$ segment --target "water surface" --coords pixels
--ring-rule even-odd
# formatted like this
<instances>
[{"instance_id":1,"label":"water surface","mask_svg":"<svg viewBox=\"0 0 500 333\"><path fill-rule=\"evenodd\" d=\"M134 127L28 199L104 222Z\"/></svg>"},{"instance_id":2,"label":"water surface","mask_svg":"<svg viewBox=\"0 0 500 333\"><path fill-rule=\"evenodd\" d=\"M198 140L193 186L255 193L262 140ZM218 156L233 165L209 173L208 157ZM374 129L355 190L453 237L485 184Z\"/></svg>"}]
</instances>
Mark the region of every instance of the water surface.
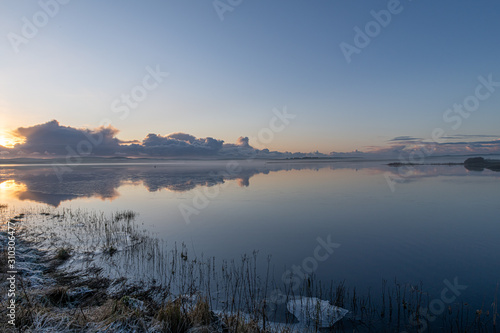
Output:
<instances>
[{"instance_id":1,"label":"water surface","mask_svg":"<svg viewBox=\"0 0 500 333\"><path fill-rule=\"evenodd\" d=\"M2 166L0 170L0 202L16 208L46 205L62 208L79 208L113 212L129 209L139 212L138 220L148 230L170 243L184 243L196 255L230 260L258 250L263 262L267 255L272 255L273 270L278 277L287 269L301 265L315 254L319 238L341 244L328 258L314 267L314 276L325 281L345 281L348 286L354 286L362 293L380 289L383 280L396 280L410 284L423 283L423 290L437 296L444 287L443 280L458 278L460 283L469 286L462 294L463 299L480 307L493 301L496 286L500 279L500 267L497 263L497 255L500 251L500 231L499 214L500 174L486 169L481 172L469 171L460 165L448 166L431 165L408 167L404 170L390 167L381 162L233 161L204 162L196 161L178 161L163 164L131 165L88 165L74 166L60 179L51 166Z\"/></svg>"}]
</instances>

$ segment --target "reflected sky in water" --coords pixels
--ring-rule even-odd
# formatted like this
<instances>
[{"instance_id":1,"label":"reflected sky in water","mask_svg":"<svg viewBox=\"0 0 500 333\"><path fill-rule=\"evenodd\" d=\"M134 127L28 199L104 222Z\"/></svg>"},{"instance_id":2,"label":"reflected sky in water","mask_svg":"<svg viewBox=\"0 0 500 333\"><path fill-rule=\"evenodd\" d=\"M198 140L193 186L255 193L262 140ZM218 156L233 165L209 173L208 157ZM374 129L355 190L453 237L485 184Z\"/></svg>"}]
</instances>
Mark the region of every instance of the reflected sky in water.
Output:
<instances>
[{"instance_id":1,"label":"reflected sky in water","mask_svg":"<svg viewBox=\"0 0 500 333\"><path fill-rule=\"evenodd\" d=\"M331 236L331 240L341 245L328 260L319 264L316 274L322 280L345 280L347 284L366 291L368 287L380 289L382 279L393 280L396 276L400 281L417 284L422 280L425 290L438 294L443 287L443 280L458 277L460 282L469 286L463 296L470 301L490 302L500 275L496 254L500 252L500 229L498 196L500 192L500 173L491 170L471 171L460 165L447 166L429 165L400 169L388 166L381 162L237 162L199 162L192 161L153 165L106 165L76 166L59 181L51 166L3 166L0 170L0 203L18 208L41 205L102 210L108 212L129 209L139 212L139 221L148 229L169 242L184 242L195 254L227 259L237 258L258 249L263 262L266 255L271 254L275 273L283 272L285 267L302 264L303 260L312 256L319 237ZM182 207L191 207L188 224L182 213ZM393 192L387 182L388 178L397 180Z\"/></svg>"}]
</instances>

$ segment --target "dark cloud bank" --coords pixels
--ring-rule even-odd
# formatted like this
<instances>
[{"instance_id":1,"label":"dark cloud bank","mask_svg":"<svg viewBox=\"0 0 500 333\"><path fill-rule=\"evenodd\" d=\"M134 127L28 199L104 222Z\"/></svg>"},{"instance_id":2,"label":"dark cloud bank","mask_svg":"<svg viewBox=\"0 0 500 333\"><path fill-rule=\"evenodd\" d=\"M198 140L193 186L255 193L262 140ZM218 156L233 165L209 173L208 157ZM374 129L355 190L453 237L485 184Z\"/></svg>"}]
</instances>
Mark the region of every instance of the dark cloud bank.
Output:
<instances>
[{"instance_id":1,"label":"dark cloud bank","mask_svg":"<svg viewBox=\"0 0 500 333\"><path fill-rule=\"evenodd\" d=\"M247 137L239 137L235 143L228 143L211 137L203 138L197 138L187 133L174 133L166 135L154 134L149 134L141 141L128 142L120 140L117 136L119 131L111 126L94 129L78 128L60 125L56 119L46 123L28 127L22 127L14 130L14 134L25 139L23 144L18 144L12 148L0 147L0 157L7 158L29 157L41 158L78 156L113 157L119 156L130 157L169 158L201 158L212 159L229 158L233 159L242 158L296 158L313 157L317 158L340 157L395 158L402 156L407 156L413 152L436 155L500 154L500 141L496 135L457 135L442 138L448 141L437 143L427 141L421 138L409 136L400 136L388 141L386 147L367 147L367 152L333 153L325 154L317 152L309 153L299 153L281 152L255 148Z\"/></svg>"},{"instance_id":2,"label":"dark cloud bank","mask_svg":"<svg viewBox=\"0 0 500 333\"><path fill-rule=\"evenodd\" d=\"M239 137L235 143L228 143L211 137L203 138L197 138L187 133L174 133L166 135L154 134L149 134L141 141L126 142L118 139L118 130L112 127L101 127L93 130L76 128L61 125L58 121L54 120L46 123L28 127L22 127L15 130L14 134L25 139L24 143L17 145L13 148L0 147L3 158L24 157L39 157L90 156L110 157L115 156L166 158L285 158L315 156L328 157L329 155L318 153L295 153L271 151L267 149L257 149L252 147L247 137Z\"/></svg>"}]
</instances>

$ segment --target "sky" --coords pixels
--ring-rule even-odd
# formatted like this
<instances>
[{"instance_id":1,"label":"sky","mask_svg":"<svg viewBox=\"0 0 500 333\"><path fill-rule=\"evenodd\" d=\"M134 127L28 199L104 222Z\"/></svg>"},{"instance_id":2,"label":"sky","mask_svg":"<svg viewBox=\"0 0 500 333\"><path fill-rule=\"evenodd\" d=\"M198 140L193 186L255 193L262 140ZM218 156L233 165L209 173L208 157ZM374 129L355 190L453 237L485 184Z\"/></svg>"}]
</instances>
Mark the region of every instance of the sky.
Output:
<instances>
[{"instance_id":1,"label":"sky","mask_svg":"<svg viewBox=\"0 0 500 333\"><path fill-rule=\"evenodd\" d=\"M17 150L26 153L56 154L58 147L44 149L44 145L66 140L64 133L74 135L68 142L78 143L83 132L100 133L100 126L113 126L102 132L110 145L102 150L122 154L162 154L166 145L188 147L192 151L248 148L246 137L253 148L284 152L390 152L438 141L440 153L452 152L500 150L498 125L500 121L500 2L492 0L467 1L395 0L317 1L291 0L140 1L54 0L26 1L5 0L0 3L0 144L0 155L18 143ZM442 134L433 138L436 128ZM151 148L154 142L161 147Z\"/></svg>"}]
</instances>

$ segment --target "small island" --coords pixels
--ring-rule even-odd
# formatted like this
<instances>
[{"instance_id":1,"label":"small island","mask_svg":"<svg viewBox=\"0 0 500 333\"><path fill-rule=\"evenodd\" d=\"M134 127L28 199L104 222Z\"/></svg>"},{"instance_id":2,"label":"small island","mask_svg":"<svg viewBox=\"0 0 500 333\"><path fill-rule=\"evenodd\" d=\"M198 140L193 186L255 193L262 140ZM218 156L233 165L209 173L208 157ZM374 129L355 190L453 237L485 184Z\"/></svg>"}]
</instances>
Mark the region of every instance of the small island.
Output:
<instances>
[{"instance_id":1,"label":"small island","mask_svg":"<svg viewBox=\"0 0 500 333\"><path fill-rule=\"evenodd\" d=\"M473 171L482 171L485 169L490 169L488 170L499 172L500 170L500 160L485 159L482 157L478 157L474 158L470 158L466 160L465 159L464 165L466 169Z\"/></svg>"}]
</instances>

